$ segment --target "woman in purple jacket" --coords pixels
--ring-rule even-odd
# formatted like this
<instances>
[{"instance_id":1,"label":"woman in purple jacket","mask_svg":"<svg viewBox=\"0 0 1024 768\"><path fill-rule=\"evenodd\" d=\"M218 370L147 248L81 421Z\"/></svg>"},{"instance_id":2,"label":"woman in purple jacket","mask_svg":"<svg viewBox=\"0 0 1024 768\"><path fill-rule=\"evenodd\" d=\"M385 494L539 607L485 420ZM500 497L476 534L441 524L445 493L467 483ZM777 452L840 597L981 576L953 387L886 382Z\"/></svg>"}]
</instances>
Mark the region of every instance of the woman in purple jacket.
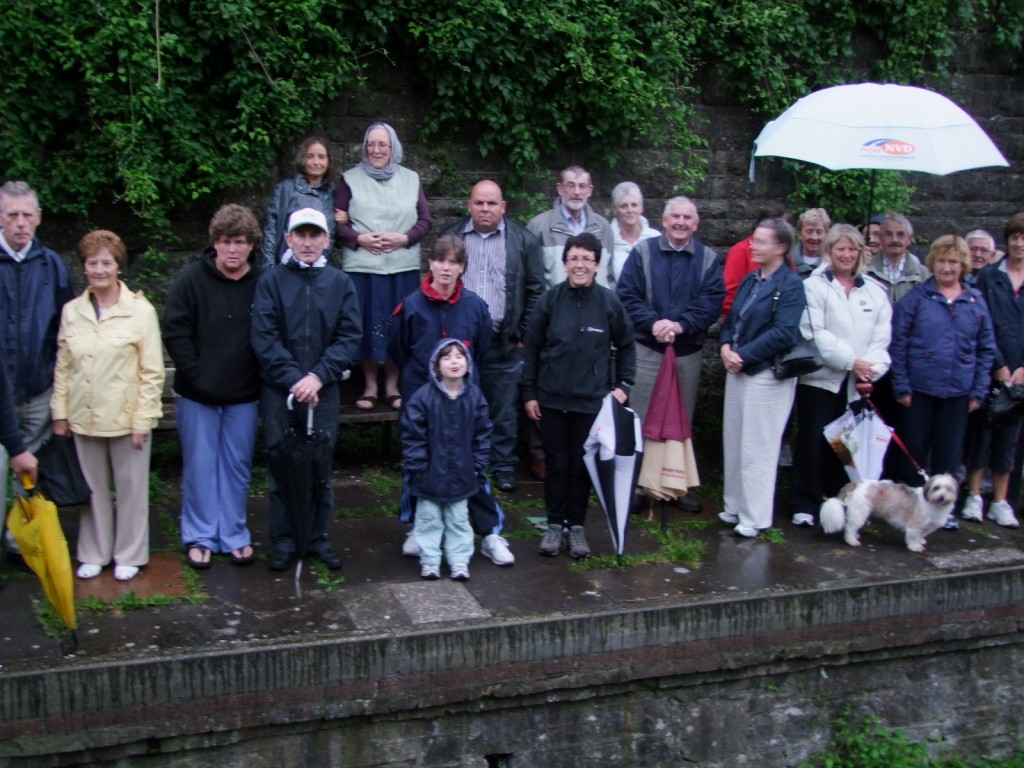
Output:
<instances>
[{"instance_id":1,"label":"woman in purple jacket","mask_svg":"<svg viewBox=\"0 0 1024 768\"><path fill-rule=\"evenodd\" d=\"M980 408L988 389L995 348L992 323L986 302L980 293L963 282L970 269L969 249L962 237L946 234L932 243L926 262L933 276L912 290L895 306L891 350L893 395L904 410L900 419L900 433L911 456L931 474L954 473L961 462L968 415ZM902 482L920 487L925 480L905 461ZM946 527L957 528L957 519L952 516Z\"/></svg>"}]
</instances>

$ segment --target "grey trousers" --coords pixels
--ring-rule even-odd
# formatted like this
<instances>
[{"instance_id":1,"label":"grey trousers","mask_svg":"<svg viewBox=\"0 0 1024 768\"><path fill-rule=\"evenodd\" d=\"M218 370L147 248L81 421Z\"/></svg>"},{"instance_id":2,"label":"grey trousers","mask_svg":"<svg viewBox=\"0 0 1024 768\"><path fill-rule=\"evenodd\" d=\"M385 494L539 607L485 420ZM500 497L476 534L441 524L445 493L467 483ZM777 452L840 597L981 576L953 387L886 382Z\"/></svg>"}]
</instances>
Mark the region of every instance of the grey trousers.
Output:
<instances>
[{"instance_id":1,"label":"grey trousers","mask_svg":"<svg viewBox=\"0 0 1024 768\"><path fill-rule=\"evenodd\" d=\"M635 383L630 393L629 404L643 420L646 416L654 385L664 354L640 344L636 344L636 370ZM687 414L692 429L702 365L702 349L689 355L676 357L676 364Z\"/></svg>"}]
</instances>

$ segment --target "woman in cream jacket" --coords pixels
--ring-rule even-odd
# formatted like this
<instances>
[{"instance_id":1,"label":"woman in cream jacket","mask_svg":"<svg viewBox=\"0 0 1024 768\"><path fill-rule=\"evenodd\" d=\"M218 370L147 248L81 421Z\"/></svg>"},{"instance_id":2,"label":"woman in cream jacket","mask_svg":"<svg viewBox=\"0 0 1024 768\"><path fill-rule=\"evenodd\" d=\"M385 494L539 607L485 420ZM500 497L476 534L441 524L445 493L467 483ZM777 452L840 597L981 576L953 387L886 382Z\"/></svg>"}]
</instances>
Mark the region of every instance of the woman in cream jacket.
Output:
<instances>
[{"instance_id":1,"label":"woman in cream jacket","mask_svg":"<svg viewBox=\"0 0 1024 768\"><path fill-rule=\"evenodd\" d=\"M804 282L808 310L801 321L801 331L805 338L813 338L825 364L819 370L800 378L796 396L797 431L791 488L790 506L794 525L813 526L822 498L834 496L849 479L840 461L823 436L823 427L844 413L848 404L859 399L862 392L869 391L872 383L887 372L890 366L891 306L883 289L863 275L868 258L864 241L859 231L847 224L836 224L829 230L823 245L823 262Z\"/></svg>"},{"instance_id":2,"label":"woman in cream jacket","mask_svg":"<svg viewBox=\"0 0 1024 768\"><path fill-rule=\"evenodd\" d=\"M58 350L51 407L56 435L73 435L84 475L92 492L89 512L83 513L78 538L79 579L94 578L113 559L115 579L130 581L149 560L149 519L148 488L151 433L160 415L165 372L157 313L141 292L133 293L117 278L127 261L127 250L117 234L98 229L85 235L79 243L79 255L89 285L84 293L64 306L58 336ZM116 489L117 507L115 515L110 480L112 473Z\"/></svg>"}]
</instances>

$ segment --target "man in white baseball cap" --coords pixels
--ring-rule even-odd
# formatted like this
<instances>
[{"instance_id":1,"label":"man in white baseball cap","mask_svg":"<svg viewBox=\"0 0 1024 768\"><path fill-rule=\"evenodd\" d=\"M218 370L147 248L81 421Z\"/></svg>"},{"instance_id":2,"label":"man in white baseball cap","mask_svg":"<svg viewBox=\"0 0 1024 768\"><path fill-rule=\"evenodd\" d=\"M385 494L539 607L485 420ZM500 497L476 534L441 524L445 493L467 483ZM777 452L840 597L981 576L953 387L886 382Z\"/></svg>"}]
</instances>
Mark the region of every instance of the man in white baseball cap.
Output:
<instances>
[{"instance_id":1,"label":"man in white baseball cap","mask_svg":"<svg viewBox=\"0 0 1024 768\"><path fill-rule=\"evenodd\" d=\"M260 407L270 479L268 533L271 539L270 570L283 571L290 567L299 553L307 552L333 570L342 568L342 558L333 550L326 528L333 514L334 500L329 455L318 465L312 495L315 507L308 534L299 528L286 506L290 478L277 459L287 452L286 435L299 424L304 432L308 411L313 410L313 433L326 435L333 447L339 425L340 407L339 385L358 351L362 333L358 299L348 275L328 263L323 254L330 241L324 213L309 207L291 213L285 238L288 246L281 264L264 272L259 281L253 306L252 345L260 364L263 381ZM294 401L292 409L288 407L289 398Z\"/></svg>"}]
</instances>

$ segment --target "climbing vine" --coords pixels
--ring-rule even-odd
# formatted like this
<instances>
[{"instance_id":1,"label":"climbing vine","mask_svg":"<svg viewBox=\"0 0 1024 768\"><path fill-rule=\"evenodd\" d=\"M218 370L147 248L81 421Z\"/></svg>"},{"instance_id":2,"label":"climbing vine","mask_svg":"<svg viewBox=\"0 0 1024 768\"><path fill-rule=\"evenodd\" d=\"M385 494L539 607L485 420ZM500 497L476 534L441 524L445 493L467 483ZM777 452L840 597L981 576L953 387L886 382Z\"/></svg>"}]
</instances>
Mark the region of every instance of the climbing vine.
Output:
<instances>
[{"instance_id":1,"label":"climbing vine","mask_svg":"<svg viewBox=\"0 0 1024 768\"><path fill-rule=\"evenodd\" d=\"M966 42L1021 53L1024 7L1018 0L589 0L155 0L9 0L0 19L0 94L6 114L0 124L0 154L4 176L27 178L39 189L49 210L92 215L115 201L125 202L151 231L167 234L173 211L264 184L283 148L317 125L331 100L362 94L368 54L418 75L426 100L420 130L435 145L472 140L482 156L496 156L524 180L564 155L612 168L631 145L661 148L661 167L685 190L704 176L704 150L716 127L699 122L695 106L709 84L767 118L813 89L856 79L936 83L957 68ZM823 174L808 172L799 179L808 196L832 194L814 181Z\"/></svg>"},{"instance_id":2,"label":"climbing vine","mask_svg":"<svg viewBox=\"0 0 1024 768\"><path fill-rule=\"evenodd\" d=\"M339 13L328 0L234 0L230 2L189 2L161 0L15 0L0 18L0 71L0 92L6 115L0 126L0 150L6 177L28 178L40 192L48 209L84 214L116 200L124 200L151 229L166 232L171 211L215 193L248 185L261 178L284 143L315 122L323 105L359 76L358 51L341 32Z\"/></svg>"}]
</instances>

